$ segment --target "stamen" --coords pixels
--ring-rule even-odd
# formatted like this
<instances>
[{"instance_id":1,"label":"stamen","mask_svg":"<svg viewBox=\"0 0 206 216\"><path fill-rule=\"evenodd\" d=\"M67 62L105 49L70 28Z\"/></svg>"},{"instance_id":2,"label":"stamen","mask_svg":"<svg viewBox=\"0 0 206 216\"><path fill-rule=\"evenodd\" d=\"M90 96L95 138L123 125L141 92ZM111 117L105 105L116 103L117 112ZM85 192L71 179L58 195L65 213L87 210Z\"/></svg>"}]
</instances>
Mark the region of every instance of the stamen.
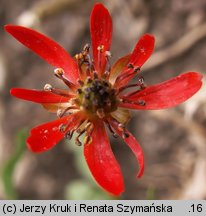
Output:
<instances>
[{"instance_id":1,"label":"stamen","mask_svg":"<svg viewBox=\"0 0 206 216\"><path fill-rule=\"evenodd\" d=\"M65 135L65 137L69 139L70 141L72 139L74 132L79 130L79 127L83 124L85 120L83 120L85 119L81 120L79 124L72 129L72 130L67 132Z\"/></svg>"},{"instance_id":2,"label":"stamen","mask_svg":"<svg viewBox=\"0 0 206 216\"><path fill-rule=\"evenodd\" d=\"M126 128L124 124L120 123L119 121L112 117L110 117L110 120L114 122L115 124L116 125L117 125L119 131L122 132L122 138L124 139L129 137L129 133L127 131L126 133Z\"/></svg>"},{"instance_id":3,"label":"stamen","mask_svg":"<svg viewBox=\"0 0 206 216\"><path fill-rule=\"evenodd\" d=\"M70 130L72 131L68 131L65 135L65 138L71 140L73 136L74 132L74 130Z\"/></svg>"},{"instance_id":4,"label":"stamen","mask_svg":"<svg viewBox=\"0 0 206 216\"><path fill-rule=\"evenodd\" d=\"M102 54L104 49L104 45L100 45L97 47L98 53L98 67L100 70L102 62L101 61Z\"/></svg>"},{"instance_id":5,"label":"stamen","mask_svg":"<svg viewBox=\"0 0 206 216\"><path fill-rule=\"evenodd\" d=\"M134 68L135 67L131 64L128 65L128 70L124 72L124 73L119 75L116 80L116 82L118 82L122 81L122 80L127 78L131 76L133 76L138 72L140 71L140 67ZM131 70L132 68L132 72Z\"/></svg>"},{"instance_id":6,"label":"stamen","mask_svg":"<svg viewBox=\"0 0 206 216\"><path fill-rule=\"evenodd\" d=\"M79 133L77 137L75 139L75 143L79 146L83 145L82 144L80 140L79 141L80 135L81 137L83 133L85 133L91 126L92 124L93 123L89 122L85 125L85 128L83 130L79 129L78 128L77 133Z\"/></svg>"},{"instance_id":7,"label":"stamen","mask_svg":"<svg viewBox=\"0 0 206 216\"><path fill-rule=\"evenodd\" d=\"M106 51L105 54L106 59L107 63L107 68L104 72L102 77L105 79L108 79L109 76L111 71L111 67L110 60L111 56L112 56L110 51Z\"/></svg>"},{"instance_id":8,"label":"stamen","mask_svg":"<svg viewBox=\"0 0 206 216\"><path fill-rule=\"evenodd\" d=\"M136 102L134 101L129 100L122 98L121 101L123 103L135 104L136 105L145 106L146 104L147 103L143 100L141 100L141 99Z\"/></svg>"},{"instance_id":9,"label":"stamen","mask_svg":"<svg viewBox=\"0 0 206 216\"><path fill-rule=\"evenodd\" d=\"M61 68L56 68L54 71L54 75L61 80L72 90L74 90L76 86L71 82L68 80L63 76L64 74L64 70Z\"/></svg>"},{"instance_id":10,"label":"stamen","mask_svg":"<svg viewBox=\"0 0 206 216\"><path fill-rule=\"evenodd\" d=\"M94 126L91 122L91 124L90 126L87 130L87 135L86 135L84 140L84 144L88 144L92 142L92 138L91 137L93 132Z\"/></svg>"},{"instance_id":11,"label":"stamen","mask_svg":"<svg viewBox=\"0 0 206 216\"><path fill-rule=\"evenodd\" d=\"M84 144L87 144L91 142L92 141L91 136L86 135L84 139Z\"/></svg>"},{"instance_id":12,"label":"stamen","mask_svg":"<svg viewBox=\"0 0 206 216\"><path fill-rule=\"evenodd\" d=\"M105 122L109 130L112 134L114 138L117 138L118 136L114 131L109 123L108 119L107 121L106 119Z\"/></svg>"},{"instance_id":13,"label":"stamen","mask_svg":"<svg viewBox=\"0 0 206 216\"><path fill-rule=\"evenodd\" d=\"M51 86L50 84L46 84L44 87L44 91L48 91L53 93L54 94L61 95L59 96L69 97L70 95L66 92L63 90L56 89Z\"/></svg>"},{"instance_id":14,"label":"stamen","mask_svg":"<svg viewBox=\"0 0 206 216\"><path fill-rule=\"evenodd\" d=\"M64 72L65 71L61 68L56 68L54 71L54 73L58 78L63 76Z\"/></svg>"},{"instance_id":15,"label":"stamen","mask_svg":"<svg viewBox=\"0 0 206 216\"><path fill-rule=\"evenodd\" d=\"M64 110L60 109L57 110L57 117L62 118L69 110L74 109L79 109L79 108L75 106L71 106L69 107L68 107L65 109Z\"/></svg>"},{"instance_id":16,"label":"stamen","mask_svg":"<svg viewBox=\"0 0 206 216\"><path fill-rule=\"evenodd\" d=\"M87 45L86 43L83 49L83 50L85 53L83 54L87 55L85 54L89 54L90 48L90 44L87 43Z\"/></svg>"}]
</instances>

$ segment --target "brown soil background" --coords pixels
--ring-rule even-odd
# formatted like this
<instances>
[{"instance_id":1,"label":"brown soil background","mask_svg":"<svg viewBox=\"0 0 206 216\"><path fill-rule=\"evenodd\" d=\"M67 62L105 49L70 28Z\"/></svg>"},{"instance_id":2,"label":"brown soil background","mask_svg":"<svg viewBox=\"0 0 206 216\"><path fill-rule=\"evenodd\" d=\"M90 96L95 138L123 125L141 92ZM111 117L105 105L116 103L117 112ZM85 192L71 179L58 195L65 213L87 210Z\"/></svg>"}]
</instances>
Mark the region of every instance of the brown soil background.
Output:
<instances>
[{"instance_id":1,"label":"brown soil background","mask_svg":"<svg viewBox=\"0 0 206 216\"><path fill-rule=\"evenodd\" d=\"M62 86L52 75L52 68L38 57L14 40L3 31L3 25L10 23L29 26L42 32L54 39L58 42L73 55L81 50L85 43L90 42L89 29L89 18L92 7L96 1L70 0L28 0L0 0L0 92L0 167L6 161L15 150L16 146L14 141L16 132L23 128L30 128L56 118L54 115L47 113L41 106L12 98L9 93L10 87L17 87L41 89L47 83L57 86ZM206 89L204 85L199 93L187 102L172 109L160 111L141 111L133 112L133 118L128 127L141 144L145 152L146 168L144 176L138 181L135 177L138 168L135 158L125 144L119 139L111 141L114 152L121 166L125 180L126 189L121 198L126 199L147 199L148 188L155 188L155 199L206 199ZM113 19L113 42L111 50L113 55L112 61L130 52L141 35L147 32L154 35L156 39L155 53L142 69L142 73L148 85L161 82L187 71L198 71L204 74L206 70L206 0L146 0L114 0L112 1L102 1L108 8ZM73 151L68 151L65 144L60 144L47 153L36 155L28 151L17 164L14 175L14 184L20 199L65 199L65 189L69 182L83 178L74 163L74 155ZM0 182L0 198L5 199L4 189Z\"/></svg>"}]
</instances>

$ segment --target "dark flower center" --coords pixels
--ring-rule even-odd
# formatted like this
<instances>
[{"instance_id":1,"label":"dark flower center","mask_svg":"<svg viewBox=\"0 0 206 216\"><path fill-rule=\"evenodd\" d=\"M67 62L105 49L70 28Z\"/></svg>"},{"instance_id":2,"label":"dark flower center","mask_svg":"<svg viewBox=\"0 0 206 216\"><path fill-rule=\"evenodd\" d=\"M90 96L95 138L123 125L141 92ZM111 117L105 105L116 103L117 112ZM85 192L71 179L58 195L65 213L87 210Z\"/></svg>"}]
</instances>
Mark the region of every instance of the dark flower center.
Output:
<instances>
[{"instance_id":1,"label":"dark flower center","mask_svg":"<svg viewBox=\"0 0 206 216\"><path fill-rule=\"evenodd\" d=\"M81 109L85 110L87 113L92 114L96 114L101 118L102 118L107 114L116 110L117 108L118 103L118 99L116 97L116 92L114 88L112 88L112 85L106 80L97 78L93 80L89 77L81 86L77 91L78 91L78 97L79 95L78 101L80 108Z\"/></svg>"}]
</instances>

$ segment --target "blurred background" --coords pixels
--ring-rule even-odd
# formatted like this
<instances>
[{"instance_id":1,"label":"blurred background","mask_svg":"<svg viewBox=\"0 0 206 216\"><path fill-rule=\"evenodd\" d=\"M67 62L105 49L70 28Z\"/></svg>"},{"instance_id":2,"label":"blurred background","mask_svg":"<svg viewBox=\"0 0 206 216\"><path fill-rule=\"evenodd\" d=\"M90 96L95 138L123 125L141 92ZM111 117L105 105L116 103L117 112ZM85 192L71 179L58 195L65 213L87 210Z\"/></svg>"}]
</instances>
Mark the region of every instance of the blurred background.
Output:
<instances>
[{"instance_id":1,"label":"blurred background","mask_svg":"<svg viewBox=\"0 0 206 216\"><path fill-rule=\"evenodd\" d=\"M54 39L73 55L79 52L86 43L90 42L89 27L89 15L96 0L22 0L0 0L0 101L0 199L116 199L99 188L91 177L85 165L81 147L75 146L74 142L65 140L50 151L42 154L34 154L28 151L25 145L25 140L31 128L48 121L57 118L54 114L48 113L39 105L12 98L9 93L10 88L15 87L42 89L46 82L59 87L64 87L52 74L53 68L4 32L3 25L10 23L31 27L45 34ZM159 111L139 111L132 113L133 117L128 127L142 145L145 154L146 168L144 176L139 181L135 178L138 168L135 157L120 138L116 139L111 138L111 144L116 157L120 163L124 177L126 186L125 192L117 199L206 199L206 88L203 84L202 89L191 99L175 108ZM206 67L206 0L127 0L114 0L112 1L102 1L109 10L113 19L113 27L112 62L131 51L141 35L147 32L154 35L156 39L156 45L154 54L141 70L146 83L150 85L161 82L187 71L198 71L205 75Z\"/></svg>"}]
</instances>

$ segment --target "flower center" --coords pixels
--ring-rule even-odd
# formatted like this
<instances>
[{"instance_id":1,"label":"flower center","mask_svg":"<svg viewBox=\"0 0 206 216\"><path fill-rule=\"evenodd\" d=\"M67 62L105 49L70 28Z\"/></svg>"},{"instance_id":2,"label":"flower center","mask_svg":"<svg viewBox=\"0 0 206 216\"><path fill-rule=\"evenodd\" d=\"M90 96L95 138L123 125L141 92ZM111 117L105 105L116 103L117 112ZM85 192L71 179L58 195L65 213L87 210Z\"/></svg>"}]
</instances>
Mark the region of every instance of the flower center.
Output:
<instances>
[{"instance_id":1,"label":"flower center","mask_svg":"<svg viewBox=\"0 0 206 216\"><path fill-rule=\"evenodd\" d=\"M78 104L82 110L83 109L86 112L91 115L96 115L101 118L104 118L107 114L116 110L118 104L118 100L115 93L116 93L115 89L112 86L107 80L103 79L96 78L92 80L91 78L88 78L81 86L77 91L78 91Z\"/></svg>"}]
</instances>

